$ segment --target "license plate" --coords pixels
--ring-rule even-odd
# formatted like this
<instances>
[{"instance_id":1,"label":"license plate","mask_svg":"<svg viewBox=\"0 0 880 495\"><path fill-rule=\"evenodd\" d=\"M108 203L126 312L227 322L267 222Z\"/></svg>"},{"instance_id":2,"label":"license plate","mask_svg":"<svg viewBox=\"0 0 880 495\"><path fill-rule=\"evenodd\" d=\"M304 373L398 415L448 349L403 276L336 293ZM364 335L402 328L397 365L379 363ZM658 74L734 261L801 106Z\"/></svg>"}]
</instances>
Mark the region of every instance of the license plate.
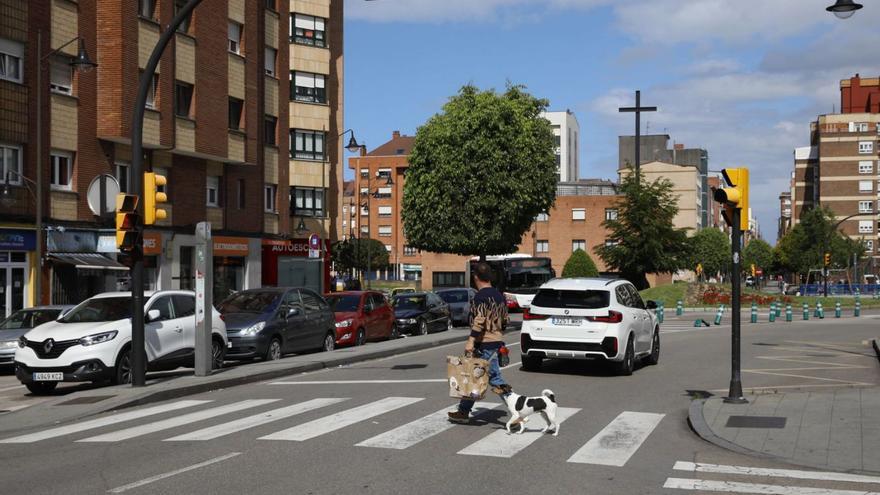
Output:
<instances>
[{"instance_id":1,"label":"license plate","mask_svg":"<svg viewBox=\"0 0 880 495\"><path fill-rule=\"evenodd\" d=\"M34 372L33 375L33 381L63 381L64 377L63 372Z\"/></svg>"},{"instance_id":2,"label":"license plate","mask_svg":"<svg viewBox=\"0 0 880 495\"><path fill-rule=\"evenodd\" d=\"M552 324L560 326L580 326L583 318L577 317L552 317Z\"/></svg>"}]
</instances>

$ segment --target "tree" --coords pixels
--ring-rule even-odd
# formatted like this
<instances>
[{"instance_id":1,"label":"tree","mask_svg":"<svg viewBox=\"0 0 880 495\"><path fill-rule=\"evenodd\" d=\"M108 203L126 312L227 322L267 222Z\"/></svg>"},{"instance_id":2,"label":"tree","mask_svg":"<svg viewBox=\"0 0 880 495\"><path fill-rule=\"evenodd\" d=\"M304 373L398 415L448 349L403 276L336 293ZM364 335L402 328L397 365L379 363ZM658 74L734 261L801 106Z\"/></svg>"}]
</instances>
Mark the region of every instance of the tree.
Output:
<instances>
[{"instance_id":1,"label":"tree","mask_svg":"<svg viewBox=\"0 0 880 495\"><path fill-rule=\"evenodd\" d=\"M564 266L562 273L562 278L579 277L598 277L599 273L595 264L589 255L583 249L577 249L571 255Z\"/></svg>"},{"instance_id":2,"label":"tree","mask_svg":"<svg viewBox=\"0 0 880 495\"><path fill-rule=\"evenodd\" d=\"M689 268L695 269L698 264L702 266L703 272L708 278L720 274L727 275L730 269L731 245L728 236L723 232L714 228L706 228L698 232L689 239L692 254Z\"/></svg>"},{"instance_id":3,"label":"tree","mask_svg":"<svg viewBox=\"0 0 880 495\"><path fill-rule=\"evenodd\" d=\"M332 246L331 258L338 272L344 272L351 269L364 271L368 269L373 270L378 270L386 268L389 263L389 258L388 253L383 243L375 239L363 238L335 242Z\"/></svg>"},{"instance_id":4,"label":"tree","mask_svg":"<svg viewBox=\"0 0 880 495\"><path fill-rule=\"evenodd\" d=\"M758 268L765 270L770 270L773 263L774 257L773 248L765 241L761 239L753 239L747 244L743 250L744 267L747 269L753 264Z\"/></svg>"},{"instance_id":5,"label":"tree","mask_svg":"<svg viewBox=\"0 0 880 495\"><path fill-rule=\"evenodd\" d=\"M631 169L622 179L618 189L623 197L617 201L618 218L604 221L602 225L609 230L608 242L595 248L607 267L618 272L640 290L648 288L646 273L672 273L689 266L690 257L690 247L685 229L678 229L673 226L673 219L679 210L670 180L661 178L649 183L641 173L637 180Z\"/></svg>"},{"instance_id":6,"label":"tree","mask_svg":"<svg viewBox=\"0 0 880 495\"><path fill-rule=\"evenodd\" d=\"M517 246L537 215L550 209L555 199L556 173L555 141L549 121L540 116L549 102L530 95L523 86L509 85L502 95L492 90L482 91L472 85L466 85L443 106L442 112L433 116L417 131L406 177L402 203L402 220L409 245L426 251L480 256L515 252Z\"/></svg>"},{"instance_id":7,"label":"tree","mask_svg":"<svg viewBox=\"0 0 880 495\"><path fill-rule=\"evenodd\" d=\"M854 256L860 258L865 252L864 246L860 241L852 239L840 233L834 212L826 207L823 208L813 208L805 212L798 223L778 242L775 252L777 264L785 270L806 276L811 269L821 269L824 265L824 253L831 252L831 268L844 268L850 266Z\"/></svg>"}]
</instances>

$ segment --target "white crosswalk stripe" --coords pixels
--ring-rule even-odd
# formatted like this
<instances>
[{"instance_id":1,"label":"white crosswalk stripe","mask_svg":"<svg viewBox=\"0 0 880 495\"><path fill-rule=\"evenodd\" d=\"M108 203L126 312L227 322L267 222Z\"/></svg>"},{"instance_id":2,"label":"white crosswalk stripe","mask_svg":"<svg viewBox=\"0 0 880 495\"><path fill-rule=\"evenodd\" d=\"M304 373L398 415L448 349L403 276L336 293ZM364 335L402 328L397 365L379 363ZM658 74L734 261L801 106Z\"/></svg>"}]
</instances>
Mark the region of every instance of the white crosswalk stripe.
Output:
<instances>
[{"instance_id":1,"label":"white crosswalk stripe","mask_svg":"<svg viewBox=\"0 0 880 495\"><path fill-rule=\"evenodd\" d=\"M394 410L423 400L422 398L400 397L388 397L383 399L306 423L262 437L261 440L273 440L302 441L317 437Z\"/></svg>"},{"instance_id":2,"label":"white crosswalk stripe","mask_svg":"<svg viewBox=\"0 0 880 495\"><path fill-rule=\"evenodd\" d=\"M431 437L439 434L455 426L447 417L447 411L454 410L455 406L450 406L414 421L356 444L356 446L396 449L405 449ZM472 412L472 417L478 417L501 405L500 403L479 402L475 404L475 408Z\"/></svg>"},{"instance_id":3,"label":"white crosswalk stripe","mask_svg":"<svg viewBox=\"0 0 880 495\"><path fill-rule=\"evenodd\" d=\"M880 495L880 492L872 491L821 488L800 485L796 486L747 482L736 480L711 480L676 478L666 478L663 488L679 490L706 492L760 494L761 495ZM807 480L826 482L842 482L856 484L862 483L880 485L880 477L851 474L845 473L737 466L679 461L672 468L677 471L723 475L762 477L772 478L776 481L787 479L802 481Z\"/></svg>"},{"instance_id":4,"label":"white crosswalk stripe","mask_svg":"<svg viewBox=\"0 0 880 495\"><path fill-rule=\"evenodd\" d=\"M279 399L255 399L246 400L223 406L208 409L160 421L137 426L80 440L77 442L117 442L197 422L226 414L275 402Z\"/></svg>"},{"instance_id":5,"label":"white crosswalk stripe","mask_svg":"<svg viewBox=\"0 0 880 495\"><path fill-rule=\"evenodd\" d=\"M465 455L499 457L508 458L513 456L547 434L541 433L541 429L535 427L533 422L532 428L521 434L515 433L508 435L505 429L497 430L482 439L459 451L458 454ZM561 423L581 409L577 408L567 408L559 407L557 411L557 422ZM539 423L544 420L539 416L533 416L530 422L538 421Z\"/></svg>"},{"instance_id":6,"label":"white crosswalk stripe","mask_svg":"<svg viewBox=\"0 0 880 495\"><path fill-rule=\"evenodd\" d=\"M662 488L710 492L735 493L766 495L880 495L878 492L870 492L859 490L846 490L792 486L772 485L753 483L692 479L668 478Z\"/></svg>"},{"instance_id":7,"label":"white crosswalk stripe","mask_svg":"<svg viewBox=\"0 0 880 495\"><path fill-rule=\"evenodd\" d=\"M743 475L810 480L835 481L857 483L869 483L880 484L880 477L834 472L808 471L800 470L763 468L723 465L677 461L672 469L680 471Z\"/></svg>"},{"instance_id":8,"label":"white crosswalk stripe","mask_svg":"<svg viewBox=\"0 0 880 495\"><path fill-rule=\"evenodd\" d=\"M624 411L569 458L567 462L615 466L624 466L657 426L665 415L661 414Z\"/></svg>"},{"instance_id":9,"label":"white crosswalk stripe","mask_svg":"<svg viewBox=\"0 0 880 495\"><path fill-rule=\"evenodd\" d=\"M199 430L164 440L166 441L204 441L213 439L263 425L347 400L347 398L317 398L305 402L268 411L255 415Z\"/></svg>"},{"instance_id":10,"label":"white crosswalk stripe","mask_svg":"<svg viewBox=\"0 0 880 495\"><path fill-rule=\"evenodd\" d=\"M53 428L31 434L0 440L0 443L30 443L71 434L98 428L162 413L169 412L211 402L210 400L182 400L179 401L138 410L121 413L70 425Z\"/></svg>"}]
</instances>

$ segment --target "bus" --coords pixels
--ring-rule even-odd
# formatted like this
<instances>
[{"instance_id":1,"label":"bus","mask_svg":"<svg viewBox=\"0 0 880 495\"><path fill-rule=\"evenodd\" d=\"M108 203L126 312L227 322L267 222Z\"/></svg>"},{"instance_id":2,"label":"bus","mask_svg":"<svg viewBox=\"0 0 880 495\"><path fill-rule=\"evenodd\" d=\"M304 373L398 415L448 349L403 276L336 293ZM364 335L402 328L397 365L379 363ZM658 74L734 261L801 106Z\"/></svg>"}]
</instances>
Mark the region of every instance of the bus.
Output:
<instances>
[{"instance_id":1,"label":"bus","mask_svg":"<svg viewBox=\"0 0 880 495\"><path fill-rule=\"evenodd\" d=\"M511 255L487 256L486 261L493 269L495 276L494 287L504 294L509 311L519 311L530 306L531 302L541 285L555 277L555 273L550 258L542 257L536 257L526 254L509 254ZM472 287L474 286L470 271L479 261L479 257L472 257L466 265L466 276Z\"/></svg>"}]
</instances>

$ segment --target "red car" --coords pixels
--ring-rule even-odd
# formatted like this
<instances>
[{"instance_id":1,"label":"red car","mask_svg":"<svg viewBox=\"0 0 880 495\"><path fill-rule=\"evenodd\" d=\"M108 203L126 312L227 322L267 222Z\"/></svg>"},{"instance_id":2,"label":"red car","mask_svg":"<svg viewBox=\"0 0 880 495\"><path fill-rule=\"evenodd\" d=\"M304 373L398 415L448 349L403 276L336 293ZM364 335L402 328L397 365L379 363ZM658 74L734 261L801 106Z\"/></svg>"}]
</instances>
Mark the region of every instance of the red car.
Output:
<instances>
[{"instance_id":1,"label":"red car","mask_svg":"<svg viewBox=\"0 0 880 495\"><path fill-rule=\"evenodd\" d=\"M336 321L336 342L337 346L348 345L363 345L366 341L397 338L399 334L395 323L393 310L382 293L374 291L347 291L326 294L325 298L335 315Z\"/></svg>"}]
</instances>

